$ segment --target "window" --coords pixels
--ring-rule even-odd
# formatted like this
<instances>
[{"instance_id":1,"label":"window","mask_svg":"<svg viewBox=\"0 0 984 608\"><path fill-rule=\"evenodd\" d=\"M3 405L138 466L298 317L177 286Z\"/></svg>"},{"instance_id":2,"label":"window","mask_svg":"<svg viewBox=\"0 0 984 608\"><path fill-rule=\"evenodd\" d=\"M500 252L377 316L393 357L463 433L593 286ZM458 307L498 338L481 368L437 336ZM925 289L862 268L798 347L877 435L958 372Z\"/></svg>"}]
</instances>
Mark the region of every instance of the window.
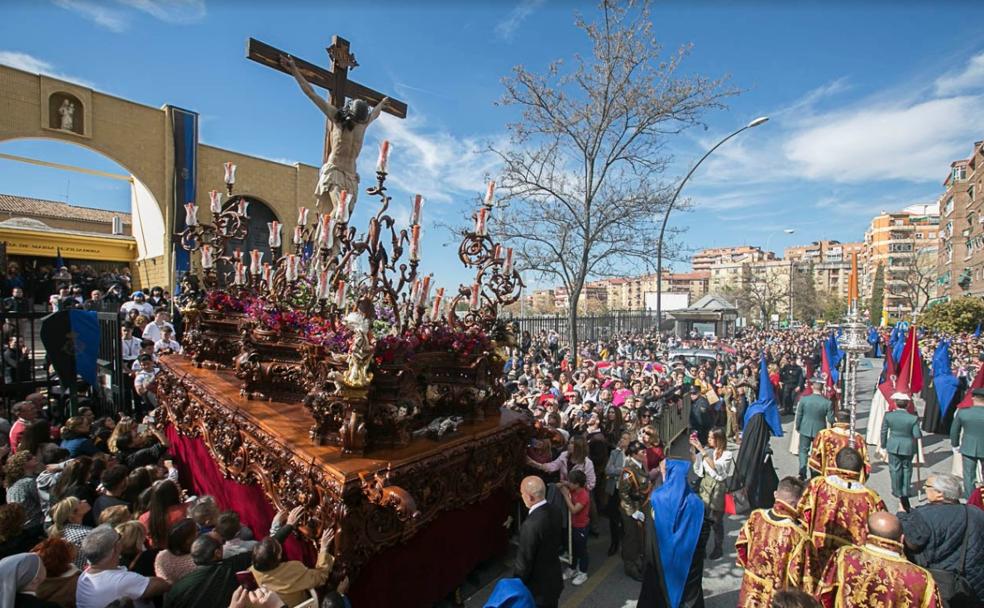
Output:
<instances>
[{"instance_id":1,"label":"window","mask_svg":"<svg viewBox=\"0 0 984 608\"><path fill-rule=\"evenodd\" d=\"M904 224L904 220L900 219L896 219L893 223L895 226L903 226Z\"/></svg>"},{"instance_id":2,"label":"window","mask_svg":"<svg viewBox=\"0 0 984 608\"><path fill-rule=\"evenodd\" d=\"M957 167L953 167L952 172L952 176L953 180L958 181L963 181L966 177L966 166L959 166Z\"/></svg>"},{"instance_id":3,"label":"window","mask_svg":"<svg viewBox=\"0 0 984 608\"><path fill-rule=\"evenodd\" d=\"M954 204L954 200L951 195L946 201L943 207L943 215L949 215L953 210Z\"/></svg>"}]
</instances>

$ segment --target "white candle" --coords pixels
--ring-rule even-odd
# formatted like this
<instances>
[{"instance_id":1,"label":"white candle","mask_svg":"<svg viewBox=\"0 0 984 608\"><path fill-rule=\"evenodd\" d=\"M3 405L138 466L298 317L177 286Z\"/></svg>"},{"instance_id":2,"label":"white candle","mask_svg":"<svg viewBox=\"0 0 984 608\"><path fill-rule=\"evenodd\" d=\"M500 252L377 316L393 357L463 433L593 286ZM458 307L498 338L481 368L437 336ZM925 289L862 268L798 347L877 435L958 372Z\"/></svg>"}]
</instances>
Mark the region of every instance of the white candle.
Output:
<instances>
[{"instance_id":1,"label":"white candle","mask_svg":"<svg viewBox=\"0 0 984 608\"><path fill-rule=\"evenodd\" d=\"M189 227L193 227L198 225L197 216L198 206L191 202L184 204L186 212L186 225Z\"/></svg>"},{"instance_id":2,"label":"white candle","mask_svg":"<svg viewBox=\"0 0 984 608\"><path fill-rule=\"evenodd\" d=\"M333 227L333 220L329 214L321 214L319 217L319 228L318 241L321 246L329 249L333 247Z\"/></svg>"},{"instance_id":3,"label":"white candle","mask_svg":"<svg viewBox=\"0 0 984 608\"><path fill-rule=\"evenodd\" d=\"M492 206L494 201L495 180L489 182L484 202L486 206Z\"/></svg>"},{"instance_id":4,"label":"white candle","mask_svg":"<svg viewBox=\"0 0 984 608\"><path fill-rule=\"evenodd\" d=\"M224 165L225 172L224 177L224 181L227 186L231 187L235 182L236 171L237 167L234 163L230 162L226 162Z\"/></svg>"},{"instance_id":5,"label":"white candle","mask_svg":"<svg viewBox=\"0 0 984 608\"><path fill-rule=\"evenodd\" d=\"M274 221L268 222L269 236L268 242L271 249L276 248L281 246L281 223L275 220Z\"/></svg>"},{"instance_id":6,"label":"white candle","mask_svg":"<svg viewBox=\"0 0 984 608\"><path fill-rule=\"evenodd\" d=\"M243 198L239 198L238 204L237 213L243 217L248 218L247 210L248 212L249 201Z\"/></svg>"},{"instance_id":7,"label":"white candle","mask_svg":"<svg viewBox=\"0 0 984 608\"><path fill-rule=\"evenodd\" d=\"M234 267L235 275L234 280L234 284L240 286L245 285L246 281L246 270L245 266L241 261L237 261Z\"/></svg>"},{"instance_id":8,"label":"white candle","mask_svg":"<svg viewBox=\"0 0 984 608\"><path fill-rule=\"evenodd\" d=\"M376 171L380 173L386 173L388 164L388 153L389 155L390 144L388 140L384 140L381 145L376 167Z\"/></svg>"},{"instance_id":9,"label":"white candle","mask_svg":"<svg viewBox=\"0 0 984 608\"><path fill-rule=\"evenodd\" d=\"M305 207L300 207L299 210L297 225L304 226L307 224L309 212L309 209Z\"/></svg>"},{"instance_id":10,"label":"white candle","mask_svg":"<svg viewBox=\"0 0 984 608\"><path fill-rule=\"evenodd\" d=\"M479 307L479 301L480 287L478 283L473 283L471 290L470 306L472 310L477 310Z\"/></svg>"},{"instance_id":11,"label":"white candle","mask_svg":"<svg viewBox=\"0 0 984 608\"><path fill-rule=\"evenodd\" d=\"M435 299L433 305L431 316L431 321L436 321L440 318L441 304L443 298L444 292L444 288L442 287L437 289Z\"/></svg>"},{"instance_id":12,"label":"white candle","mask_svg":"<svg viewBox=\"0 0 984 608\"><path fill-rule=\"evenodd\" d=\"M346 283L344 280L340 280L338 284L338 288L336 294L335 304L336 308L341 309L344 307L346 295Z\"/></svg>"},{"instance_id":13,"label":"white candle","mask_svg":"<svg viewBox=\"0 0 984 608\"><path fill-rule=\"evenodd\" d=\"M326 299L330 296L329 273L327 270L319 272L317 280L316 297L319 299Z\"/></svg>"},{"instance_id":14,"label":"white candle","mask_svg":"<svg viewBox=\"0 0 984 608\"><path fill-rule=\"evenodd\" d=\"M303 243L303 226L295 226L293 233L293 242L295 245L299 245Z\"/></svg>"},{"instance_id":15,"label":"white candle","mask_svg":"<svg viewBox=\"0 0 984 608\"><path fill-rule=\"evenodd\" d=\"M414 225L411 229L411 237L409 259L412 261L419 261L420 257L420 225Z\"/></svg>"},{"instance_id":16,"label":"white candle","mask_svg":"<svg viewBox=\"0 0 984 608\"><path fill-rule=\"evenodd\" d=\"M298 276L298 257L294 254L289 254L286 259L285 272L287 281L291 282L297 280Z\"/></svg>"},{"instance_id":17,"label":"white candle","mask_svg":"<svg viewBox=\"0 0 984 608\"><path fill-rule=\"evenodd\" d=\"M272 290L273 286L273 279L274 275L271 270L271 266L270 263L263 263L262 266L261 278L263 282L268 286L268 290Z\"/></svg>"},{"instance_id":18,"label":"white candle","mask_svg":"<svg viewBox=\"0 0 984 608\"><path fill-rule=\"evenodd\" d=\"M201 251L202 265L204 269L211 269L214 265L214 260L211 245L206 244L201 246Z\"/></svg>"},{"instance_id":19,"label":"white candle","mask_svg":"<svg viewBox=\"0 0 984 608\"><path fill-rule=\"evenodd\" d=\"M423 198L420 194L416 194L414 198L411 217L410 224L415 225L420 224L421 214L423 202Z\"/></svg>"},{"instance_id":20,"label":"white candle","mask_svg":"<svg viewBox=\"0 0 984 608\"><path fill-rule=\"evenodd\" d=\"M210 202L210 209L213 214L218 214L222 212L222 195L219 191L213 190L209 192Z\"/></svg>"},{"instance_id":21,"label":"white candle","mask_svg":"<svg viewBox=\"0 0 984 608\"><path fill-rule=\"evenodd\" d=\"M250 257L251 261L250 266L250 272L254 275L260 274L262 267L262 260L264 253L256 249L252 249L250 253Z\"/></svg>"},{"instance_id":22,"label":"white candle","mask_svg":"<svg viewBox=\"0 0 984 608\"><path fill-rule=\"evenodd\" d=\"M339 193L338 207L335 211L335 219L341 223L347 223L349 218L348 201L348 195L347 191L343 190Z\"/></svg>"},{"instance_id":23,"label":"white candle","mask_svg":"<svg viewBox=\"0 0 984 608\"><path fill-rule=\"evenodd\" d=\"M504 264L503 269L504 274L508 277L512 275L513 259L513 248L509 247L506 251L506 256Z\"/></svg>"},{"instance_id":24,"label":"white candle","mask_svg":"<svg viewBox=\"0 0 984 608\"><path fill-rule=\"evenodd\" d=\"M487 208L483 207L479 211L476 218L475 229L474 231L477 236L484 236L486 231L486 226Z\"/></svg>"},{"instance_id":25,"label":"white candle","mask_svg":"<svg viewBox=\"0 0 984 608\"><path fill-rule=\"evenodd\" d=\"M427 301L429 297L429 293L431 285L432 275L428 275L424 277L418 296L418 300L416 305L421 308L425 306Z\"/></svg>"},{"instance_id":26,"label":"white candle","mask_svg":"<svg viewBox=\"0 0 984 608\"><path fill-rule=\"evenodd\" d=\"M243 253L241 249L237 248L235 248L233 254L234 260L237 262L242 262L243 258Z\"/></svg>"},{"instance_id":27,"label":"white candle","mask_svg":"<svg viewBox=\"0 0 984 608\"><path fill-rule=\"evenodd\" d=\"M416 306L419 300L420 284L420 279L414 279L412 285L409 300L411 306Z\"/></svg>"}]
</instances>

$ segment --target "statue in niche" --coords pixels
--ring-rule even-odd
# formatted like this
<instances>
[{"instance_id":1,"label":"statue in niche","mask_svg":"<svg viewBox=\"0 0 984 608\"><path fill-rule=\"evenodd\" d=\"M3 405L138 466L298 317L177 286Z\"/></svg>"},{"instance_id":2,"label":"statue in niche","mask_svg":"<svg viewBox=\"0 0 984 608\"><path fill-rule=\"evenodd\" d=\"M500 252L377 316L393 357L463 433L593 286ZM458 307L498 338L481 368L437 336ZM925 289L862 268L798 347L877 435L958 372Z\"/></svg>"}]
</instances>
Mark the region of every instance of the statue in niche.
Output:
<instances>
[{"instance_id":1,"label":"statue in niche","mask_svg":"<svg viewBox=\"0 0 984 608\"><path fill-rule=\"evenodd\" d=\"M58 110L58 113L60 117L60 127L62 130L75 131L74 122L75 105L70 99L64 99Z\"/></svg>"}]
</instances>

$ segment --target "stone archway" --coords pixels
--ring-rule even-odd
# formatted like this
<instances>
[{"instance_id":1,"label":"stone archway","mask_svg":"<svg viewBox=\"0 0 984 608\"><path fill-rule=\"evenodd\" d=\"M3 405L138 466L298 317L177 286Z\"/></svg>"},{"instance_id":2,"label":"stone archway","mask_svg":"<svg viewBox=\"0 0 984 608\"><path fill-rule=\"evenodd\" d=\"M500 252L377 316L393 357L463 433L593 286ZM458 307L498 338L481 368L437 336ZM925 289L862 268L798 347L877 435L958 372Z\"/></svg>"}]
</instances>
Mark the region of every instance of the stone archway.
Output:
<instances>
[{"instance_id":1,"label":"stone archway","mask_svg":"<svg viewBox=\"0 0 984 608\"><path fill-rule=\"evenodd\" d=\"M125 168L141 188L134 188L136 205L142 212L152 202L157 208L153 223L145 232L148 252L134 269L136 275L152 284L175 285L176 277L171 268L182 269L188 258L172 248L173 236L184 228L183 204L193 200L202 208L208 209L208 190L222 188L222 162L231 161L239 166L235 195L250 195L282 219L285 235L293 230L297 206L311 206L319 169L310 165L281 163L201 144L198 138L197 113L167 105L154 108L50 77L0 65L0 141L29 138L51 139L76 144L101 154ZM71 105L71 122L61 122ZM264 220L262 230L250 231L265 236L267 232Z\"/></svg>"}]
</instances>

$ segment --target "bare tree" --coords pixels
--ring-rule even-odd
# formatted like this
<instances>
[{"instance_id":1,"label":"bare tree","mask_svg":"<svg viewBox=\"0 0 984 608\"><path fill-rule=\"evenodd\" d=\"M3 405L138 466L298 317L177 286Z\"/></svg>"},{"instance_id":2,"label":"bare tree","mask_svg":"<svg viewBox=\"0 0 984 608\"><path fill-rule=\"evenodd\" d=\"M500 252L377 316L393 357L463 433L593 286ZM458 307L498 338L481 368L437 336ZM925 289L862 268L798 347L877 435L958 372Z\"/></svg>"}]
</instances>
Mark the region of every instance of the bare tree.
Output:
<instances>
[{"instance_id":1,"label":"bare tree","mask_svg":"<svg viewBox=\"0 0 984 608\"><path fill-rule=\"evenodd\" d=\"M518 66L504 82L506 91L501 104L520 108L522 118L508 126L512 135L508 146L491 148L503 164L499 185L506 191L505 207L491 226L496 235L515 247L519 265L541 279L559 281L570 296L567 309L571 344L576 346L578 303L588 278L626 274L630 268L650 267L656 245L657 221L666 205L668 188L662 179L669 159L665 147L671 136L700 123L705 110L722 107L723 97L736 93L719 80L677 74L687 49L665 59L653 34L647 3L602 1L599 22L589 23L579 16L577 23L592 43L591 57L575 56L571 70L557 60L541 75Z\"/></svg>"},{"instance_id":2,"label":"bare tree","mask_svg":"<svg viewBox=\"0 0 984 608\"><path fill-rule=\"evenodd\" d=\"M737 284L732 283L724 286L720 289L720 294L727 299L734 300L740 315L753 322L760 321L763 326L769 326L772 314L778 312L780 303L788 300L790 292L789 278L775 273L751 273Z\"/></svg>"},{"instance_id":3,"label":"bare tree","mask_svg":"<svg viewBox=\"0 0 984 608\"><path fill-rule=\"evenodd\" d=\"M917 314L922 313L935 293L937 274L937 252L935 248L925 248L908 255L891 257L885 275L884 289L891 296L902 299L911 312Z\"/></svg>"}]
</instances>

